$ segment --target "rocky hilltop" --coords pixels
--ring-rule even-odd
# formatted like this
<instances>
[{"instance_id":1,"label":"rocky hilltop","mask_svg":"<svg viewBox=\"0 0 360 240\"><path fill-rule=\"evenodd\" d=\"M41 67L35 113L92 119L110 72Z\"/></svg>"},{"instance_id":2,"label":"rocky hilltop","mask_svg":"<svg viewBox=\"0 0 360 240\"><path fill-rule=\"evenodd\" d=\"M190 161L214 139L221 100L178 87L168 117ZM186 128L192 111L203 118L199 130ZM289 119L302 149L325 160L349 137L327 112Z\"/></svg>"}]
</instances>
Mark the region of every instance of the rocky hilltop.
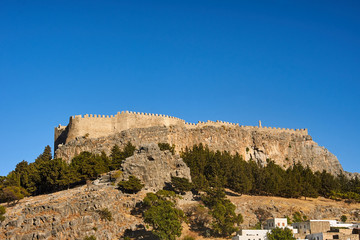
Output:
<instances>
[{"instance_id":1,"label":"rocky hilltop","mask_svg":"<svg viewBox=\"0 0 360 240\"><path fill-rule=\"evenodd\" d=\"M87 236L94 236L98 239L122 239L125 235L138 239L138 235L151 235L150 231L145 228L143 219L136 210L146 193L161 189L171 181L171 176L183 177L190 179L190 170L179 156L167 150L161 151L156 144L144 144L143 142L150 141L156 132L163 131L161 141L164 142L170 131L177 133L185 130L174 127L154 127L150 128L126 130L112 137L94 138L81 138L63 146L73 150L71 143L90 148L78 150L91 150L90 146L94 146L97 151L111 147L115 143L125 143L129 140L139 144L133 156L126 158L122 165L122 175L115 178L118 172L114 174L111 172L104 174L94 181L83 186L59 192L22 199L19 203L14 206L7 207L4 221L0 223L0 239L14 240L53 239L83 239ZM254 226L258 221L256 213L259 209L268 213L269 217L282 217L286 215L290 216L296 212L300 212L310 218L319 218L338 219L345 214L349 220L360 221L360 204L349 204L342 201L335 201L323 198L302 200L298 199L288 199L277 197L268 197L239 195L227 189L228 198L236 207L236 211L244 216L243 228ZM114 181L126 180L131 174L141 179L145 185L144 189L136 194L126 194L117 189ZM189 192L178 199L176 205L186 213L201 203L198 196L194 196ZM208 136L217 137L222 136L224 142L226 137L234 134L227 129L208 127L203 129L202 134L214 134ZM184 224L184 234L193 236L197 239L206 239L191 231L188 226ZM102 214L106 211L110 212L112 219L108 219ZM192 139L188 131L188 135L180 136ZM216 136L215 131L225 131ZM296 140L290 140L291 144L295 144ZM225 134L226 130L229 135Z\"/></svg>"},{"instance_id":2,"label":"rocky hilltop","mask_svg":"<svg viewBox=\"0 0 360 240\"><path fill-rule=\"evenodd\" d=\"M210 121L196 124L187 123L183 120L161 115L134 113L124 112L111 117L90 115L71 117L68 125L55 128L55 154L57 158L61 158L69 162L75 156L82 151L88 151L96 153L103 151L108 154L114 145L124 146L128 141L137 146L144 144L164 142L163 143L175 144L177 152L201 143L208 146L212 150L228 151L233 154L238 153L246 160L252 159L261 164L266 164L266 159L272 159L279 165L286 168L298 162L305 166L309 166L314 171L326 171L335 175L344 172L337 158L325 148L318 145L308 133L306 129L290 129L262 127L261 123L256 127L245 126L221 121L214 122Z\"/></svg>"},{"instance_id":3,"label":"rocky hilltop","mask_svg":"<svg viewBox=\"0 0 360 240\"><path fill-rule=\"evenodd\" d=\"M0 239L13 240L22 240L45 239L51 240L60 239L84 239L84 237L94 235L98 239L108 240L113 239L121 239L126 232L145 232L143 219L139 216L132 214L132 210L144 197L148 190L144 190L136 194L131 195L122 193L110 184L106 184L106 176L94 182L98 185L84 186L51 194L26 198L20 201L16 206L8 207L5 221L0 224ZM360 204L348 204L323 198L303 200L299 199L289 199L277 197L265 197L241 195L243 196L227 196L236 205L236 211L244 216L243 228L253 227L258 221L255 213L258 208L268 212L270 217L282 217L286 215L290 216L298 211L310 218L339 219L343 215L348 216L349 221L360 221ZM189 196L185 196L178 202L178 206L186 212L193 206L200 203ZM106 207L112 214L113 221L102 219L100 213ZM189 232L188 227L184 225L184 234L195 236L198 239L206 239L193 232Z\"/></svg>"},{"instance_id":4,"label":"rocky hilltop","mask_svg":"<svg viewBox=\"0 0 360 240\"><path fill-rule=\"evenodd\" d=\"M18 240L49 239L84 239L84 237L93 235L100 239L118 239L124 235L125 231L145 231L142 217L131 214L131 210L142 200L147 192L160 190L171 181L171 176L186 178L191 181L190 170L179 156L167 150L161 151L156 143L139 146L132 156L125 159L122 165L122 174L115 179L116 173L111 172L104 174L93 182L81 187L65 191L23 199L15 206L7 208L5 221L0 223L0 239ZM126 194L117 189L114 181L127 180L131 174L141 180L145 188L137 194ZM113 220L105 219L101 216L104 209L110 210Z\"/></svg>"}]
</instances>

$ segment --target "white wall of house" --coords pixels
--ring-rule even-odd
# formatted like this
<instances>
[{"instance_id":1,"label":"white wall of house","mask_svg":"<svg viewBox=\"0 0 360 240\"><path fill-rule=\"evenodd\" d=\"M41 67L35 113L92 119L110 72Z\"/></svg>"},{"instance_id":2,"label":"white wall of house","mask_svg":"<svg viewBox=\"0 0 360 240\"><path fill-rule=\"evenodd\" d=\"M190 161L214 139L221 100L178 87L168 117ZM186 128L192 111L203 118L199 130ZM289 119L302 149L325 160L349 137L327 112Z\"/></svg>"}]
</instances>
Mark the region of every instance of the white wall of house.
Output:
<instances>
[{"instance_id":1,"label":"white wall of house","mask_svg":"<svg viewBox=\"0 0 360 240\"><path fill-rule=\"evenodd\" d=\"M274 219L270 219L266 220L266 221L264 225L264 229L273 229L277 227L280 228L286 228L287 226L287 218L272 218Z\"/></svg>"},{"instance_id":2,"label":"white wall of house","mask_svg":"<svg viewBox=\"0 0 360 240\"><path fill-rule=\"evenodd\" d=\"M267 233L268 233L272 230L242 230L240 235L236 235L236 236L231 239L233 240L267 240Z\"/></svg>"}]
</instances>

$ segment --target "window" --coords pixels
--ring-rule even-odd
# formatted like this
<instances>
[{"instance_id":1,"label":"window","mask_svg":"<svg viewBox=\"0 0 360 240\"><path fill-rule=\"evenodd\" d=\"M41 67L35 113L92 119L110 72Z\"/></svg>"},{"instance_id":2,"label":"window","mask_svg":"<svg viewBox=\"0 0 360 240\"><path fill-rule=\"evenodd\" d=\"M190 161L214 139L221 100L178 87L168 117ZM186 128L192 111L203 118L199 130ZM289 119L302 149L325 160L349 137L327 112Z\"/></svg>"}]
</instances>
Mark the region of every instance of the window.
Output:
<instances>
[{"instance_id":1,"label":"window","mask_svg":"<svg viewBox=\"0 0 360 240\"><path fill-rule=\"evenodd\" d=\"M282 226L285 226L285 223L282 223Z\"/></svg>"}]
</instances>

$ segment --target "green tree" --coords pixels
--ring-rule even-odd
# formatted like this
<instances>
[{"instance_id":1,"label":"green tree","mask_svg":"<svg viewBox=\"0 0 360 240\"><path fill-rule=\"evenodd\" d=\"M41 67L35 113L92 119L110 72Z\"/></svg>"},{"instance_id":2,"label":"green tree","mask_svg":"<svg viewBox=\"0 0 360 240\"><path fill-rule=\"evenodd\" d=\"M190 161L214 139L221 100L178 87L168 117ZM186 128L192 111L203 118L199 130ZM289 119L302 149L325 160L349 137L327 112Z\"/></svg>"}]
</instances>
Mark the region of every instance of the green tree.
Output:
<instances>
[{"instance_id":1,"label":"green tree","mask_svg":"<svg viewBox=\"0 0 360 240\"><path fill-rule=\"evenodd\" d=\"M19 177L19 182L20 186L24 188L30 193L35 193L36 189L37 189L36 182L38 172L34 163L30 164L29 165L27 161L22 161L16 165L16 167L14 171Z\"/></svg>"},{"instance_id":2,"label":"green tree","mask_svg":"<svg viewBox=\"0 0 360 240\"><path fill-rule=\"evenodd\" d=\"M129 141L125 146L122 152L122 158L125 159L133 155L135 150L136 150L136 147L133 145L132 145L130 141Z\"/></svg>"},{"instance_id":3,"label":"green tree","mask_svg":"<svg viewBox=\"0 0 360 240\"><path fill-rule=\"evenodd\" d=\"M125 146L123 150L121 151L118 145L114 145L114 146L111 150L110 159L111 157L111 163L110 168L111 170L120 169L122 162L127 158L133 155L136 148L134 145L132 145L130 141L125 145Z\"/></svg>"},{"instance_id":4,"label":"green tree","mask_svg":"<svg viewBox=\"0 0 360 240\"><path fill-rule=\"evenodd\" d=\"M2 189L0 193L0 201L5 202L6 202L9 204L15 204L19 202L19 200L20 200L29 195L27 191L23 188L18 186L7 186Z\"/></svg>"},{"instance_id":5,"label":"green tree","mask_svg":"<svg viewBox=\"0 0 360 240\"><path fill-rule=\"evenodd\" d=\"M291 230L287 228L274 228L276 229L272 229L270 233L267 234L268 239L271 240L294 240L296 239L293 235Z\"/></svg>"},{"instance_id":6,"label":"green tree","mask_svg":"<svg viewBox=\"0 0 360 240\"><path fill-rule=\"evenodd\" d=\"M112 162L111 164L111 168L112 170L119 169L123 160L123 156L122 152L119 147L119 146L115 144L111 151L110 157Z\"/></svg>"},{"instance_id":7,"label":"green tree","mask_svg":"<svg viewBox=\"0 0 360 240\"><path fill-rule=\"evenodd\" d=\"M305 221L307 220L307 216L303 215L299 212L295 212L292 217L292 222L295 223Z\"/></svg>"},{"instance_id":8,"label":"green tree","mask_svg":"<svg viewBox=\"0 0 360 240\"><path fill-rule=\"evenodd\" d=\"M146 210L144 212L144 221L152 226L154 234L158 236L160 239L167 240L175 240L176 238L181 236L182 227L181 224L185 219L183 211L175 207L174 198L175 195L174 192L166 191L162 190L157 192L156 194L152 193L148 193L144 199L143 202Z\"/></svg>"},{"instance_id":9,"label":"green tree","mask_svg":"<svg viewBox=\"0 0 360 240\"><path fill-rule=\"evenodd\" d=\"M52 155L51 148L49 145L47 145L44 150L43 153L38 156L35 160L35 162L48 161L52 159Z\"/></svg>"},{"instance_id":10,"label":"green tree","mask_svg":"<svg viewBox=\"0 0 360 240\"><path fill-rule=\"evenodd\" d=\"M145 185L141 183L140 179L139 179L136 177L131 175L127 181L122 181L118 183L118 186L121 191L128 193L136 193L140 191L144 186Z\"/></svg>"},{"instance_id":11,"label":"green tree","mask_svg":"<svg viewBox=\"0 0 360 240\"><path fill-rule=\"evenodd\" d=\"M69 166L66 162L61 159L51 159L53 160L39 162L37 165L37 169L39 180L37 184L38 191L37 192L38 194L47 193L64 189L69 186L69 184L79 179L74 176L74 173L70 170Z\"/></svg>"},{"instance_id":12,"label":"green tree","mask_svg":"<svg viewBox=\"0 0 360 240\"><path fill-rule=\"evenodd\" d=\"M345 223L347 220L347 216L343 215L342 215L340 219L342 223L343 221Z\"/></svg>"},{"instance_id":13,"label":"green tree","mask_svg":"<svg viewBox=\"0 0 360 240\"><path fill-rule=\"evenodd\" d=\"M172 146L168 143L158 143L158 145L161 151L169 150L174 156L175 153L175 147L174 143Z\"/></svg>"},{"instance_id":14,"label":"green tree","mask_svg":"<svg viewBox=\"0 0 360 240\"><path fill-rule=\"evenodd\" d=\"M0 222L3 222L5 220L5 216L3 216L6 212L6 208L4 206L0 205Z\"/></svg>"},{"instance_id":15,"label":"green tree","mask_svg":"<svg viewBox=\"0 0 360 240\"><path fill-rule=\"evenodd\" d=\"M193 184L186 178L174 177L172 175L171 180L171 184L175 191L179 192L183 194L185 192L189 191L193 188Z\"/></svg>"},{"instance_id":16,"label":"green tree","mask_svg":"<svg viewBox=\"0 0 360 240\"><path fill-rule=\"evenodd\" d=\"M71 163L70 166L78 175L79 179L83 182L88 179L96 179L97 176L102 173L107 172L109 168L106 164L106 161L102 155L95 155L89 152L81 152L79 155L73 158Z\"/></svg>"},{"instance_id":17,"label":"green tree","mask_svg":"<svg viewBox=\"0 0 360 240\"><path fill-rule=\"evenodd\" d=\"M239 229L235 226L243 222L243 218L241 214L235 214L235 205L230 202L230 200L226 199L224 190L219 188L220 189L209 189L206 193L206 195L202 197L202 200L206 206L210 209L210 215L214 218L211 224L214 235L224 236L228 236Z\"/></svg>"}]
</instances>

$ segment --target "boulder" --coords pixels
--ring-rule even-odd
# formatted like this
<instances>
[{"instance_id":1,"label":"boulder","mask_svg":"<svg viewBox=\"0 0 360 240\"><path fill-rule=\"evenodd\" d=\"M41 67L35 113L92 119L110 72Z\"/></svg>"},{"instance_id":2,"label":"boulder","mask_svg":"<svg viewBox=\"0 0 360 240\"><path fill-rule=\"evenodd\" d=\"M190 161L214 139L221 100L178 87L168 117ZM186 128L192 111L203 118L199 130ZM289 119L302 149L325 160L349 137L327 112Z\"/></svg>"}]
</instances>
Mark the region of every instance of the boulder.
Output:
<instances>
[{"instance_id":1,"label":"boulder","mask_svg":"<svg viewBox=\"0 0 360 240\"><path fill-rule=\"evenodd\" d=\"M161 151L157 144L151 143L147 144L141 145L134 155L128 158L122 163L123 179L124 180L128 179L130 175L133 175L140 179L145 186L145 189L156 191L162 189L166 184L171 182L171 176L177 177L186 178L191 181L190 170L182 159L179 155L173 155L169 150Z\"/></svg>"}]
</instances>

